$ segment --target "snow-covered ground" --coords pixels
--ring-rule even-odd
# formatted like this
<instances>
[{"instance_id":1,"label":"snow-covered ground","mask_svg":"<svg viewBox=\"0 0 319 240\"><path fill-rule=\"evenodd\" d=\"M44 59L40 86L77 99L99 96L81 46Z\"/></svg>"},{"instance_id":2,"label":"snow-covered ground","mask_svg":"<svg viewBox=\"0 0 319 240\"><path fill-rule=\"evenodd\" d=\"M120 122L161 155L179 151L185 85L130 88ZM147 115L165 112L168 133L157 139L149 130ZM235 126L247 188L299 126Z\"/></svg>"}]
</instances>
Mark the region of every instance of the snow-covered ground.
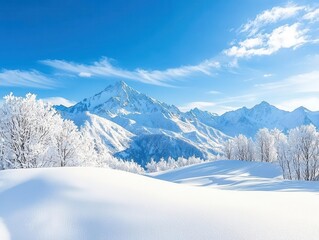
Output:
<instances>
[{"instance_id":1,"label":"snow-covered ground","mask_svg":"<svg viewBox=\"0 0 319 240\"><path fill-rule=\"evenodd\" d=\"M254 191L275 191L308 192L319 191L319 183L317 182L295 181L283 180L280 166L274 164L262 162L251 162L231 160L223 160L221 161L217 161L194 165L169 171L151 174L153 177L167 181L196 186L202 186L220 189Z\"/></svg>"},{"instance_id":2,"label":"snow-covered ground","mask_svg":"<svg viewBox=\"0 0 319 240\"><path fill-rule=\"evenodd\" d=\"M279 169L273 165L232 161L216 161L216 162L201 164L148 177L115 170L92 168L59 168L0 171L0 239L33 239L65 239L175 239L242 240L275 239L318 239L319 233L317 217L319 210L319 197L317 183L281 181ZM179 182L184 184L177 184L173 182Z\"/></svg>"}]
</instances>

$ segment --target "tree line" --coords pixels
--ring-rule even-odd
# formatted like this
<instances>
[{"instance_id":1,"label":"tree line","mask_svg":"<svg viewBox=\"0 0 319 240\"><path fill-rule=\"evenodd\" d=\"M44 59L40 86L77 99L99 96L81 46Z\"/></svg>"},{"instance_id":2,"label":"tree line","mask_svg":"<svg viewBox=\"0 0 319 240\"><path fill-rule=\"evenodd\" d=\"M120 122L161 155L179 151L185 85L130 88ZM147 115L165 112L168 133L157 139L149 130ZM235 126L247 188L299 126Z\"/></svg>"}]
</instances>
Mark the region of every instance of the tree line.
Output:
<instances>
[{"instance_id":1,"label":"tree line","mask_svg":"<svg viewBox=\"0 0 319 240\"><path fill-rule=\"evenodd\" d=\"M305 125L289 130L286 134L277 129L270 130L265 128L259 130L253 139L242 135L237 136L224 142L223 147L223 153L226 159L234 159L247 161L276 162L280 165L285 179L302 180L312 181L315 180L319 180L319 133L314 125Z\"/></svg>"}]
</instances>

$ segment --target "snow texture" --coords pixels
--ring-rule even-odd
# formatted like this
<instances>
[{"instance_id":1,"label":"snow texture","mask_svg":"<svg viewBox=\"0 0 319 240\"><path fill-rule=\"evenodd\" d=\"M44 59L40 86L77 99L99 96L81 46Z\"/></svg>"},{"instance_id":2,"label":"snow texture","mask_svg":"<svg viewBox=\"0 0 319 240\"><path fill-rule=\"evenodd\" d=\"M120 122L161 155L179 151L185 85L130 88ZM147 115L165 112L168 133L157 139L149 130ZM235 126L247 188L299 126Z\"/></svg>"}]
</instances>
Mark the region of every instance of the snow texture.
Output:
<instances>
[{"instance_id":1,"label":"snow texture","mask_svg":"<svg viewBox=\"0 0 319 240\"><path fill-rule=\"evenodd\" d=\"M277 166L271 164L233 161L218 161L191 166L150 177L110 169L88 168L61 168L5 170L0 172L0 239L48 240L53 239L139 239L156 240L175 239L258 240L297 240L304 239L313 240L318 239L319 232L317 218L319 197L317 184L280 180ZM177 184L168 181L181 182L185 184ZM153 177L168 180L163 181Z\"/></svg>"}]
</instances>

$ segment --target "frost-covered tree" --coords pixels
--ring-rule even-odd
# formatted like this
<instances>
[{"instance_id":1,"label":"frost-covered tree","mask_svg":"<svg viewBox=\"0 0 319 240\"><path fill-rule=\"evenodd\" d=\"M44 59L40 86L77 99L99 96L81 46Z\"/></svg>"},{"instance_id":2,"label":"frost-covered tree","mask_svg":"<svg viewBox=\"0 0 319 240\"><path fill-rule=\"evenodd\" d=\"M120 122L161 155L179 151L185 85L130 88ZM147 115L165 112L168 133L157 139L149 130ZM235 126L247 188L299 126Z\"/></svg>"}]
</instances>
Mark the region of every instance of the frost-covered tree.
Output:
<instances>
[{"instance_id":1,"label":"frost-covered tree","mask_svg":"<svg viewBox=\"0 0 319 240\"><path fill-rule=\"evenodd\" d=\"M60 130L62 119L51 106L41 101L36 100L36 96L28 93L25 98L20 97L16 97L11 94L4 98L4 101L0 108L0 134L2 153L3 168L25 168L45 166L51 166L55 156L55 151L53 147L54 143L54 136L55 132Z\"/></svg>"},{"instance_id":2,"label":"frost-covered tree","mask_svg":"<svg viewBox=\"0 0 319 240\"><path fill-rule=\"evenodd\" d=\"M146 165L146 168L147 172L152 173L152 172L156 172L158 171L157 166L157 165L156 161L152 158L151 159Z\"/></svg>"},{"instance_id":3,"label":"frost-covered tree","mask_svg":"<svg viewBox=\"0 0 319 240\"><path fill-rule=\"evenodd\" d=\"M82 160L83 156L81 153L85 147L83 143L81 134L78 129L72 121L68 120L64 120L61 125L59 131L56 132L55 136L56 152L57 150L56 160L61 167L68 166L75 166L79 160Z\"/></svg>"},{"instance_id":4,"label":"frost-covered tree","mask_svg":"<svg viewBox=\"0 0 319 240\"><path fill-rule=\"evenodd\" d=\"M288 143L287 136L279 130L275 129L271 131L272 136L273 135L275 144L277 161L281 168L283 173L283 177L286 179L292 179L292 169L293 171L292 164L289 147Z\"/></svg>"},{"instance_id":5,"label":"frost-covered tree","mask_svg":"<svg viewBox=\"0 0 319 240\"><path fill-rule=\"evenodd\" d=\"M231 139L229 139L225 141L224 142L222 146L222 150L225 157L225 158L229 160L234 159L234 141Z\"/></svg>"},{"instance_id":6,"label":"frost-covered tree","mask_svg":"<svg viewBox=\"0 0 319 240\"><path fill-rule=\"evenodd\" d=\"M264 128L258 131L255 138L255 146L256 152L255 150L257 160L261 161L262 162L271 162L275 161L277 156L275 144L275 138L268 129Z\"/></svg>"},{"instance_id":7,"label":"frost-covered tree","mask_svg":"<svg viewBox=\"0 0 319 240\"><path fill-rule=\"evenodd\" d=\"M96 160L96 152L94 148L93 140L81 133L71 120L63 120L59 114L49 105L40 100L37 100L35 95L27 94L25 98L21 97L16 97L11 94L4 98L4 101L0 107L0 162L0 168L26 168L58 166L77 166L90 165L88 163Z\"/></svg>"},{"instance_id":8,"label":"frost-covered tree","mask_svg":"<svg viewBox=\"0 0 319 240\"><path fill-rule=\"evenodd\" d=\"M255 160L254 159L254 145L253 141L249 138L249 139L245 136L241 134L240 135L236 137L233 139L234 145L234 158L238 160L251 161Z\"/></svg>"},{"instance_id":9,"label":"frost-covered tree","mask_svg":"<svg viewBox=\"0 0 319 240\"><path fill-rule=\"evenodd\" d=\"M188 158L180 157L176 160L170 157L166 160L163 158L161 158L159 162L154 161L154 159L150 159L152 160L146 164L146 168L147 172L156 172L183 167L191 165L205 162L205 161L201 159L194 156Z\"/></svg>"},{"instance_id":10,"label":"frost-covered tree","mask_svg":"<svg viewBox=\"0 0 319 240\"><path fill-rule=\"evenodd\" d=\"M298 180L302 179L303 180L314 180L318 178L319 170L319 137L318 133L313 125L304 126L298 127L289 131L288 138L288 142L290 150L294 172L293 178Z\"/></svg>"},{"instance_id":11,"label":"frost-covered tree","mask_svg":"<svg viewBox=\"0 0 319 240\"><path fill-rule=\"evenodd\" d=\"M100 137L96 136L93 139L86 122L84 126L80 129L81 135L81 144L82 146L80 150L81 159L81 163L79 163L83 166L100 167L104 167L105 165L104 161L108 158L110 154Z\"/></svg>"}]
</instances>

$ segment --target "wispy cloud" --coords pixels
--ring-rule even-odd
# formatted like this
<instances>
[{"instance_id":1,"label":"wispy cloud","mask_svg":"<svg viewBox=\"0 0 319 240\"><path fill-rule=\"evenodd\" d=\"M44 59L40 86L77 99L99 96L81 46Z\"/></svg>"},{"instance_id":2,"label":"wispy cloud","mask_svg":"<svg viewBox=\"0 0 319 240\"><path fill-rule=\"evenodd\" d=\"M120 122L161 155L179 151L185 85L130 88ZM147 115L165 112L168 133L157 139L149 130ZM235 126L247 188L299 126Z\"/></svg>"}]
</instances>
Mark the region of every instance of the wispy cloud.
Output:
<instances>
[{"instance_id":1,"label":"wispy cloud","mask_svg":"<svg viewBox=\"0 0 319 240\"><path fill-rule=\"evenodd\" d=\"M5 86L29 87L40 88L51 88L55 86L54 81L45 75L36 70L25 71L19 70L14 70L2 69L0 72L0 85Z\"/></svg>"},{"instance_id":2,"label":"wispy cloud","mask_svg":"<svg viewBox=\"0 0 319 240\"><path fill-rule=\"evenodd\" d=\"M226 55L230 56L239 57L248 57L255 56L270 55L278 51L283 48L291 48L295 49L300 46L308 42L308 38L307 33L309 29L302 28L299 23L295 23L291 25L287 24L274 29L271 33L260 34L253 38L249 38L239 42L239 44L230 48L225 51Z\"/></svg>"},{"instance_id":3,"label":"wispy cloud","mask_svg":"<svg viewBox=\"0 0 319 240\"><path fill-rule=\"evenodd\" d=\"M274 105L280 109L282 109L288 111L292 111L301 106L313 111L318 111L319 109L319 97L301 97L299 98L295 98L277 103L277 104Z\"/></svg>"},{"instance_id":4,"label":"wispy cloud","mask_svg":"<svg viewBox=\"0 0 319 240\"><path fill-rule=\"evenodd\" d=\"M191 65L183 66L176 68L169 68L165 70L147 70L139 68L132 71L126 70L119 67L115 66L106 58L102 58L102 59L91 64L82 64L73 62L69 62L61 60L44 60L40 62L44 64L52 67L56 69L68 72L73 73L81 77L91 77L95 76L100 77L115 77L133 80L138 81L149 84L164 86L169 86L170 83L183 77L186 77L195 74L199 74L211 75L213 69L216 69L220 67L219 63L214 60L205 60L197 65Z\"/></svg>"},{"instance_id":5,"label":"wispy cloud","mask_svg":"<svg viewBox=\"0 0 319 240\"><path fill-rule=\"evenodd\" d=\"M214 102L209 102L200 101L196 102L191 102L186 104L186 105L178 107L183 111L187 111L192 109L197 108L204 110L210 107L216 106L216 103Z\"/></svg>"},{"instance_id":6,"label":"wispy cloud","mask_svg":"<svg viewBox=\"0 0 319 240\"><path fill-rule=\"evenodd\" d=\"M62 97L48 97L50 98L46 98L40 99L43 101L49 103L53 105L63 105L67 107L74 106L72 105L76 104L76 102Z\"/></svg>"},{"instance_id":7,"label":"wispy cloud","mask_svg":"<svg viewBox=\"0 0 319 240\"><path fill-rule=\"evenodd\" d=\"M264 26L269 24L279 22L277 21L288 19L297 15L300 11L305 10L306 6L300 6L289 4L288 5L281 7L283 6L278 6L274 7L271 9L266 10L256 16L255 19L249 21L240 28L240 32L248 32L248 35L251 36L256 35Z\"/></svg>"},{"instance_id":8,"label":"wispy cloud","mask_svg":"<svg viewBox=\"0 0 319 240\"><path fill-rule=\"evenodd\" d=\"M216 95L221 94L221 92L213 90L206 92L209 94Z\"/></svg>"},{"instance_id":9,"label":"wispy cloud","mask_svg":"<svg viewBox=\"0 0 319 240\"><path fill-rule=\"evenodd\" d=\"M319 21L319 8L315 8L317 9L313 9L303 16L304 19L309 20L312 22L316 22Z\"/></svg>"},{"instance_id":10,"label":"wispy cloud","mask_svg":"<svg viewBox=\"0 0 319 240\"><path fill-rule=\"evenodd\" d=\"M272 82L263 84L256 84L255 87L256 87L261 91L281 92L281 93L288 92L293 94L294 93L319 93L319 71L318 72L317 70L309 72L295 75L291 76L286 79L279 81Z\"/></svg>"},{"instance_id":11,"label":"wispy cloud","mask_svg":"<svg viewBox=\"0 0 319 240\"><path fill-rule=\"evenodd\" d=\"M263 75L264 78L268 78L273 76L273 74L269 73L267 73Z\"/></svg>"}]
</instances>

